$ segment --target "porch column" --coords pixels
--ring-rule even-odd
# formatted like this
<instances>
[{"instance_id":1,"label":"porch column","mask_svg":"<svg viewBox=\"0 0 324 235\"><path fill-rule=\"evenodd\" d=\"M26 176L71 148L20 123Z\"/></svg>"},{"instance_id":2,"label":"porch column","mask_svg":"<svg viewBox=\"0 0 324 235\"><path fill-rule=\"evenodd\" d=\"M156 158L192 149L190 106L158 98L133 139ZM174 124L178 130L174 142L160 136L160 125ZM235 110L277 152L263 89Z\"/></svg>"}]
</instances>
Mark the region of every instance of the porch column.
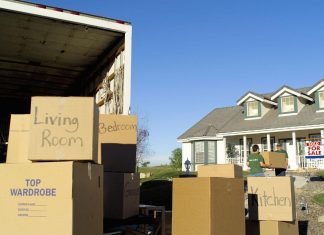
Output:
<instances>
[{"instance_id":1,"label":"porch column","mask_svg":"<svg viewBox=\"0 0 324 235\"><path fill-rule=\"evenodd\" d=\"M247 138L244 134L243 139L243 169L246 170L248 168L246 164L247 162Z\"/></svg>"},{"instance_id":2,"label":"porch column","mask_svg":"<svg viewBox=\"0 0 324 235\"><path fill-rule=\"evenodd\" d=\"M297 161L297 151L296 136L296 132L292 132L292 145L293 143L292 150L292 154L289 154L288 157L288 164L290 169L296 169L298 168Z\"/></svg>"},{"instance_id":3,"label":"porch column","mask_svg":"<svg viewBox=\"0 0 324 235\"><path fill-rule=\"evenodd\" d=\"M270 134L267 134L267 151L270 152L271 152L271 143Z\"/></svg>"},{"instance_id":4,"label":"porch column","mask_svg":"<svg viewBox=\"0 0 324 235\"><path fill-rule=\"evenodd\" d=\"M223 153L224 153L222 157L219 158L219 162L216 163L221 164L226 164L227 162L227 141L226 137L223 137L224 150Z\"/></svg>"}]
</instances>

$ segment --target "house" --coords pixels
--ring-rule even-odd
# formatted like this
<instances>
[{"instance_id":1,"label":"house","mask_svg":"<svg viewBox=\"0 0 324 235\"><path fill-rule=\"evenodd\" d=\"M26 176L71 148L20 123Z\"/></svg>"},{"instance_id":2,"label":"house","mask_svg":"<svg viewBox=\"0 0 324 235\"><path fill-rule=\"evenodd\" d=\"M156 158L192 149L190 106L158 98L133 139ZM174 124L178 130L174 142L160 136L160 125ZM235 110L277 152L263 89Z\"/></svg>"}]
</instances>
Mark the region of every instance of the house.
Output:
<instances>
[{"instance_id":1,"label":"house","mask_svg":"<svg viewBox=\"0 0 324 235\"><path fill-rule=\"evenodd\" d=\"M246 167L247 156L249 155L252 144L258 144L261 151L273 151L277 143L281 143L288 153L288 164L289 169L305 168L324 168L324 159L306 159L304 148L306 139L312 138L317 139L324 138L324 78L311 87L296 89L285 85L273 93L264 94L260 94L250 91L239 98L235 106L222 108L216 108L180 136L178 137L178 141L182 143L183 167L185 162L188 158L192 164L191 170L197 170L197 166L202 164L227 163L234 163Z\"/></svg>"}]
</instances>

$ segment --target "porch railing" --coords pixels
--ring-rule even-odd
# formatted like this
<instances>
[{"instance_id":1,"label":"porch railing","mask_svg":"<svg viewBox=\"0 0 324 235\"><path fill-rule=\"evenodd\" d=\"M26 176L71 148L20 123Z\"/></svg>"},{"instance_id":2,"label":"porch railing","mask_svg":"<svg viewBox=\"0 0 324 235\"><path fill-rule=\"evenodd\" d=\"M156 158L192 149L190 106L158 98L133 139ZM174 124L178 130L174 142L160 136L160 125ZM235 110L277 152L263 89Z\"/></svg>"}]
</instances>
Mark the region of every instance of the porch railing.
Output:
<instances>
[{"instance_id":1,"label":"porch railing","mask_svg":"<svg viewBox=\"0 0 324 235\"><path fill-rule=\"evenodd\" d=\"M297 155L297 163L299 168L306 169L311 169L309 168L318 169L324 169L324 160L323 158L319 159L306 159L304 155Z\"/></svg>"},{"instance_id":2,"label":"porch railing","mask_svg":"<svg viewBox=\"0 0 324 235\"><path fill-rule=\"evenodd\" d=\"M226 156L226 163L229 164L236 164L242 166L243 166L244 162L244 158L242 156L230 157Z\"/></svg>"},{"instance_id":3,"label":"porch railing","mask_svg":"<svg viewBox=\"0 0 324 235\"><path fill-rule=\"evenodd\" d=\"M324 169L324 159L306 159L304 155L297 155L297 160L298 168L307 169ZM226 163L229 164L236 164L242 166L243 166L244 162L244 160L242 156L230 157L226 156Z\"/></svg>"}]
</instances>

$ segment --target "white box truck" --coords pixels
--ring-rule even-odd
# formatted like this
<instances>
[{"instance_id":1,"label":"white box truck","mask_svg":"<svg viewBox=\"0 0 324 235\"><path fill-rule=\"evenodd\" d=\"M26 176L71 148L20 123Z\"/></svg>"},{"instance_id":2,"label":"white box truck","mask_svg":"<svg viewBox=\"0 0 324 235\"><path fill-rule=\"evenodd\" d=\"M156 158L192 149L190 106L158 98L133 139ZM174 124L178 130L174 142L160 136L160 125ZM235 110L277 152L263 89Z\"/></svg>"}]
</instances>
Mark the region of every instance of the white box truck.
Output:
<instances>
[{"instance_id":1,"label":"white box truck","mask_svg":"<svg viewBox=\"0 0 324 235\"><path fill-rule=\"evenodd\" d=\"M8 137L10 114L29 113L31 96L95 96L101 113L128 114L131 106L131 66L132 26L128 22L101 17L70 10L21 1L7 0L0 0L0 135L0 141L6 142Z\"/></svg>"}]
</instances>

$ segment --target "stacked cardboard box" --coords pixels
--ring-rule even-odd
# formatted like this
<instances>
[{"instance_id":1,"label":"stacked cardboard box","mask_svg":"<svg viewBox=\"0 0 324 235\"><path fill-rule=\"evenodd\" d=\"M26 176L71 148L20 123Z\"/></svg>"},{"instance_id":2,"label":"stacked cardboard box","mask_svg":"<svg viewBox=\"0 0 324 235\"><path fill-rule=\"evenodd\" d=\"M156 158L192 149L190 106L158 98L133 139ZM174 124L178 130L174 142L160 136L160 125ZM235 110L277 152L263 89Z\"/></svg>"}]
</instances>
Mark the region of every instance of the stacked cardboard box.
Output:
<instances>
[{"instance_id":1,"label":"stacked cardboard box","mask_svg":"<svg viewBox=\"0 0 324 235\"><path fill-rule=\"evenodd\" d=\"M12 115L9 136L7 164L0 165L0 218L1 222L0 233L9 235L24 234L81 235L92 234L103 234L103 167L97 163L98 159L97 149L98 145L98 111L93 98L79 97L32 97L31 115Z\"/></svg>"},{"instance_id":2,"label":"stacked cardboard box","mask_svg":"<svg viewBox=\"0 0 324 235\"><path fill-rule=\"evenodd\" d=\"M200 166L198 169L198 178L184 178L174 179L173 184L173 201L172 232L173 235L195 235L199 234L204 235L212 235L216 234L220 235L237 234L235 235L245 234L245 220L244 197L244 189L242 175L242 167L231 165L215 165L213 166Z\"/></svg>"},{"instance_id":3,"label":"stacked cardboard box","mask_svg":"<svg viewBox=\"0 0 324 235\"><path fill-rule=\"evenodd\" d=\"M286 177L248 177L247 181L248 185L248 202L249 220L246 224L246 234L251 235L266 235L270 234L277 235L298 235L298 223L296 219L295 197L293 181L292 177Z\"/></svg>"},{"instance_id":4,"label":"stacked cardboard box","mask_svg":"<svg viewBox=\"0 0 324 235\"><path fill-rule=\"evenodd\" d=\"M104 168L104 217L110 219L124 219L138 215L139 209L140 186L139 175L136 171L136 155L137 133L137 119L135 116L113 115L100 115L99 120L99 162L103 164Z\"/></svg>"}]
</instances>

